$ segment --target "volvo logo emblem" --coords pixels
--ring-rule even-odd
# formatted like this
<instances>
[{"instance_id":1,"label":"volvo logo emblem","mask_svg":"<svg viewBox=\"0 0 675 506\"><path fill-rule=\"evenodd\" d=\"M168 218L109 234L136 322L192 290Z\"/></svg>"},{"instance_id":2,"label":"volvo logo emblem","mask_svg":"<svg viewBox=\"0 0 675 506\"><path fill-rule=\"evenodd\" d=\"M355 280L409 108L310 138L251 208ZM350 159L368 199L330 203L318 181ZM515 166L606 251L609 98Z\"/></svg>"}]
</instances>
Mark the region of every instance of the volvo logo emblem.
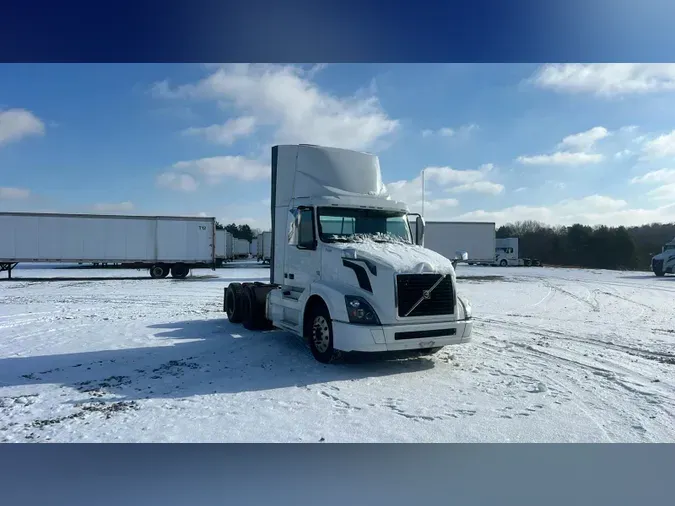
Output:
<instances>
[{"instance_id":1,"label":"volvo logo emblem","mask_svg":"<svg viewBox=\"0 0 675 506\"><path fill-rule=\"evenodd\" d=\"M431 295L430 290L424 290L423 293L423 297L425 300L429 300L431 297Z\"/></svg>"}]
</instances>

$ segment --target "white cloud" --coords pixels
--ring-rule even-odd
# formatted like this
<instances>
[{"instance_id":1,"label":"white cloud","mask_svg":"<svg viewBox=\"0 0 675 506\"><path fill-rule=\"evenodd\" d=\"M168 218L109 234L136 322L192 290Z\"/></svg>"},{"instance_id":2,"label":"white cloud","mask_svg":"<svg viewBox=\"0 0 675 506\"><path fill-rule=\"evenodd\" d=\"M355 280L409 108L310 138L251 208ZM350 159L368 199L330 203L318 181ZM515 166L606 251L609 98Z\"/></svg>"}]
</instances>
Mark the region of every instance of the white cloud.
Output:
<instances>
[{"instance_id":1,"label":"white cloud","mask_svg":"<svg viewBox=\"0 0 675 506\"><path fill-rule=\"evenodd\" d=\"M624 149L624 150L617 152L614 156L617 160L621 160L632 156L636 153L628 149Z\"/></svg>"},{"instance_id":2,"label":"white cloud","mask_svg":"<svg viewBox=\"0 0 675 506\"><path fill-rule=\"evenodd\" d=\"M435 131L430 129L424 129L421 133L423 137L427 138L436 135L442 137L453 137L459 134L465 135L479 128L477 124L469 124L458 127L458 129L454 129L449 127L443 127Z\"/></svg>"},{"instance_id":3,"label":"white cloud","mask_svg":"<svg viewBox=\"0 0 675 506\"><path fill-rule=\"evenodd\" d=\"M245 181L251 181L264 179L270 176L270 168L268 164L241 156L218 156L193 160L176 162L172 167L176 172L171 172L171 174L182 173L186 173L198 175L205 178L210 183L217 183L226 178L233 178Z\"/></svg>"},{"instance_id":4,"label":"white cloud","mask_svg":"<svg viewBox=\"0 0 675 506\"><path fill-rule=\"evenodd\" d=\"M586 131L565 137L560 144L559 147L563 149L569 149L575 151L580 151L585 152L592 149L596 142L609 136L610 134L606 128L600 126L598 127L594 127Z\"/></svg>"},{"instance_id":5,"label":"white cloud","mask_svg":"<svg viewBox=\"0 0 675 506\"><path fill-rule=\"evenodd\" d=\"M675 169L661 169L646 173L641 176L638 176L631 179L631 183L675 183Z\"/></svg>"},{"instance_id":6,"label":"white cloud","mask_svg":"<svg viewBox=\"0 0 675 506\"><path fill-rule=\"evenodd\" d=\"M478 170L482 172L490 172L495 169L495 165L492 163L487 163L479 166Z\"/></svg>"},{"instance_id":7,"label":"white cloud","mask_svg":"<svg viewBox=\"0 0 675 506\"><path fill-rule=\"evenodd\" d=\"M237 64L222 66L207 77L196 83L171 88L166 81L155 84L152 91L157 96L168 98L187 98L213 100L257 118L260 123L276 127L273 141L283 143L307 143L338 146L350 149L370 149L377 141L399 129L399 122L390 118L382 109L376 95L365 96L361 93L345 97L334 96L322 90L311 81L312 73L292 65Z\"/></svg>"},{"instance_id":8,"label":"white cloud","mask_svg":"<svg viewBox=\"0 0 675 506\"><path fill-rule=\"evenodd\" d=\"M129 212L133 210L134 206L132 202L126 201L125 202L115 203L99 203L94 205L94 210L105 213L116 212Z\"/></svg>"},{"instance_id":9,"label":"white cloud","mask_svg":"<svg viewBox=\"0 0 675 506\"><path fill-rule=\"evenodd\" d=\"M240 137L245 137L250 135L255 131L256 125L256 118L249 116L245 116L229 120L223 124L216 124L206 127L192 127L183 131L183 135L195 135L202 136L208 141L216 144L231 145Z\"/></svg>"},{"instance_id":10,"label":"white cloud","mask_svg":"<svg viewBox=\"0 0 675 506\"><path fill-rule=\"evenodd\" d=\"M511 222L533 220L552 225L571 225L577 223L589 225L628 226L637 226L648 223L657 222L675 222L675 203L651 209L631 208L625 201L599 195L593 195L585 198L570 200L565 200L550 206L532 206L522 205L514 206L495 211L476 210L455 217L452 219L472 221L495 221L498 226Z\"/></svg>"},{"instance_id":11,"label":"white cloud","mask_svg":"<svg viewBox=\"0 0 675 506\"><path fill-rule=\"evenodd\" d=\"M8 187L0 187L0 200L22 200L28 198L31 194L30 190L22 188Z\"/></svg>"},{"instance_id":12,"label":"white cloud","mask_svg":"<svg viewBox=\"0 0 675 506\"><path fill-rule=\"evenodd\" d=\"M661 135L658 137L645 143L643 149L644 153L649 157L656 158L661 158L671 156L675 156L675 129L669 133Z\"/></svg>"},{"instance_id":13,"label":"white cloud","mask_svg":"<svg viewBox=\"0 0 675 506\"><path fill-rule=\"evenodd\" d=\"M675 183L669 183L671 184L666 184L652 190L648 194L649 197L656 200L666 200L675 201Z\"/></svg>"},{"instance_id":14,"label":"white cloud","mask_svg":"<svg viewBox=\"0 0 675 506\"><path fill-rule=\"evenodd\" d=\"M564 152L561 151L546 155L522 156L517 158L517 161L525 165L545 165L568 166L575 166L602 162L604 159L604 155L595 153L575 152Z\"/></svg>"},{"instance_id":15,"label":"white cloud","mask_svg":"<svg viewBox=\"0 0 675 506\"><path fill-rule=\"evenodd\" d=\"M454 193L474 192L494 195L498 195L504 191L504 186L500 184L487 181L476 181L478 182L468 183L445 190Z\"/></svg>"},{"instance_id":16,"label":"white cloud","mask_svg":"<svg viewBox=\"0 0 675 506\"><path fill-rule=\"evenodd\" d=\"M158 186L175 190L190 192L194 191L198 188L199 184L193 176L189 174L184 174L172 172L166 172L157 176L157 182Z\"/></svg>"},{"instance_id":17,"label":"white cloud","mask_svg":"<svg viewBox=\"0 0 675 506\"><path fill-rule=\"evenodd\" d=\"M484 179L485 175L485 172L481 170L459 170L448 167L426 167L423 172L425 177L425 181L433 181L441 185L460 184L466 184L476 182Z\"/></svg>"},{"instance_id":18,"label":"white cloud","mask_svg":"<svg viewBox=\"0 0 675 506\"><path fill-rule=\"evenodd\" d=\"M16 142L28 136L35 135L43 135L45 130L45 124L31 112L23 109L9 109L4 111L0 110L0 145Z\"/></svg>"},{"instance_id":19,"label":"white cloud","mask_svg":"<svg viewBox=\"0 0 675 506\"><path fill-rule=\"evenodd\" d=\"M522 192L527 190L527 188L525 187L520 187L516 189L515 188L514 193L517 193Z\"/></svg>"},{"instance_id":20,"label":"white cloud","mask_svg":"<svg viewBox=\"0 0 675 506\"><path fill-rule=\"evenodd\" d=\"M542 88L549 89L559 92L593 94L598 96L609 97L632 94L641 94L675 90L675 64L647 64L625 63L612 63L610 64L550 64L540 67L530 79L533 84Z\"/></svg>"},{"instance_id":21,"label":"white cloud","mask_svg":"<svg viewBox=\"0 0 675 506\"><path fill-rule=\"evenodd\" d=\"M452 198L447 198L443 199L432 199L428 201L425 201L424 206L425 212L428 211L432 212L445 210L449 208L453 208L459 206L459 200Z\"/></svg>"}]
</instances>

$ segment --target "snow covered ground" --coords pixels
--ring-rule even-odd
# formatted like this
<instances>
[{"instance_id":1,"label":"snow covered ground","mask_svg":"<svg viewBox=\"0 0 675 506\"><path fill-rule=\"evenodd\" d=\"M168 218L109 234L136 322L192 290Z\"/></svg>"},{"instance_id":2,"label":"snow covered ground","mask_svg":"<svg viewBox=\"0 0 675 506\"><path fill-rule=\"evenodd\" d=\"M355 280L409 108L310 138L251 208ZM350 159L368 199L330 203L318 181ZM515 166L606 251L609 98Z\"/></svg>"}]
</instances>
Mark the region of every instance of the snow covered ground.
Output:
<instances>
[{"instance_id":1,"label":"snow covered ground","mask_svg":"<svg viewBox=\"0 0 675 506\"><path fill-rule=\"evenodd\" d=\"M300 340L284 332L251 333L228 322L222 310L223 287L232 280L267 280L268 269L251 267L196 271L188 280L151 280L145 272L127 270L16 269L14 281L0 281L0 442L110 442L198 442L202 441L329 442L675 442L675 277L657 278L651 274L540 268L488 268L459 266L460 291L471 300L477 320L473 343L445 349L433 358L395 359L356 357L330 367L316 363Z\"/></svg>"}]
</instances>

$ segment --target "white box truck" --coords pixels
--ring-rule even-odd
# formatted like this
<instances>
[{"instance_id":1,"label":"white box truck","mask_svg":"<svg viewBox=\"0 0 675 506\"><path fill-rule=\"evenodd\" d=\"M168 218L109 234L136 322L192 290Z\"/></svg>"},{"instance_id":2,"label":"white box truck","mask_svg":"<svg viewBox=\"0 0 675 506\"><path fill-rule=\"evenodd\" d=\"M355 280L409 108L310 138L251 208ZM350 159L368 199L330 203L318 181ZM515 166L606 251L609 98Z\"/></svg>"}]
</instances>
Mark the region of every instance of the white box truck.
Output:
<instances>
[{"instance_id":1,"label":"white box truck","mask_svg":"<svg viewBox=\"0 0 675 506\"><path fill-rule=\"evenodd\" d=\"M462 222L440 221L426 221L424 246L450 259L456 259L459 253L466 252L468 258L461 260L470 264L490 264L494 262L496 245L495 240L495 222Z\"/></svg>"},{"instance_id":2,"label":"white box truck","mask_svg":"<svg viewBox=\"0 0 675 506\"><path fill-rule=\"evenodd\" d=\"M672 274L675 273L675 237L673 240L665 244L662 249L662 252L654 256L651 261L652 269L655 275L661 277L668 273Z\"/></svg>"},{"instance_id":3,"label":"white box truck","mask_svg":"<svg viewBox=\"0 0 675 506\"><path fill-rule=\"evenodd\" d=\"M272 234L271 231L266 231L259 234L257 238L257 259L264 264L269 264L271 259L271 238Z\"/></svg>"},{"instance_id":4,"label":"white box truck","mask_svg":"<svg viewBox=\"0 0 675 506\"><path fill-rule=\"evenodd\" d=\"M424 247L424 219L416 214L416 233L414 238L408 222L409 211L406 204L391 199L382 183L379 159L375 155L342 149L302 144L272 146L271 167L271 185L272 253L269 283L230 283L224 290L223 308L232 324L242 322L247 329L279 328L304 337L314 357L322 363L331 362L343 352L385 352L416 350L423 354L432 354L444 346L465 343L471 339L473 321L471 305L458 294L453 261Z\"/></svg>"},{"instance_id":5,"label":"white box truck","mask_svg":"<svg viewBox=\"0 0 675 506\"><path fill-rule=\"evenodd\" d=\"M253 258L257 259L258 257L258 242L257 235L249 245L249 254L251 258Z\"/></svg>"},{"instance_id":6,"label":"white box truck","mask_svg":"<svg viewBox=\"0 0 675 506\"><path fill-rule=\"evenodd\" d=\"M7 271L10 278L13 267L22 262L71 263L117 263L129 268L148 268L152 278L166 278L170 272L174 278L185 278L193 267L215 267L216 258L215 239L215 218L189 217L35 213L20 213L2 212L0 216L0 271Z\"/></svg>"}]
</instances>

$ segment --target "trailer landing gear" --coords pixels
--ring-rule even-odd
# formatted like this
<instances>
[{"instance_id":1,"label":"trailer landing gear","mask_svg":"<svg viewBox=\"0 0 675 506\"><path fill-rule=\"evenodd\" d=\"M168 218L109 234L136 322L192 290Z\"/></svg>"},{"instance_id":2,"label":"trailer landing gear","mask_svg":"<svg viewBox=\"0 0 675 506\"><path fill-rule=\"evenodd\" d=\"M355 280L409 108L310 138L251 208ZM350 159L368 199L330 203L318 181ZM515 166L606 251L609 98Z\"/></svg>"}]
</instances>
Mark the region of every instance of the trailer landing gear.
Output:
<instances>
[{"instance_id":1,"label":"trailer landing gear","mask_svg":"<svg viewBox=\"0 0 675 506\"><path fill-rule=\"evenodd\" d=\"M18 265L18 261L13 263L0 263L0 272L2 272L7 271L8 275L7 279L12 279L12 270Z\"/></svg>"}]
</instances>

